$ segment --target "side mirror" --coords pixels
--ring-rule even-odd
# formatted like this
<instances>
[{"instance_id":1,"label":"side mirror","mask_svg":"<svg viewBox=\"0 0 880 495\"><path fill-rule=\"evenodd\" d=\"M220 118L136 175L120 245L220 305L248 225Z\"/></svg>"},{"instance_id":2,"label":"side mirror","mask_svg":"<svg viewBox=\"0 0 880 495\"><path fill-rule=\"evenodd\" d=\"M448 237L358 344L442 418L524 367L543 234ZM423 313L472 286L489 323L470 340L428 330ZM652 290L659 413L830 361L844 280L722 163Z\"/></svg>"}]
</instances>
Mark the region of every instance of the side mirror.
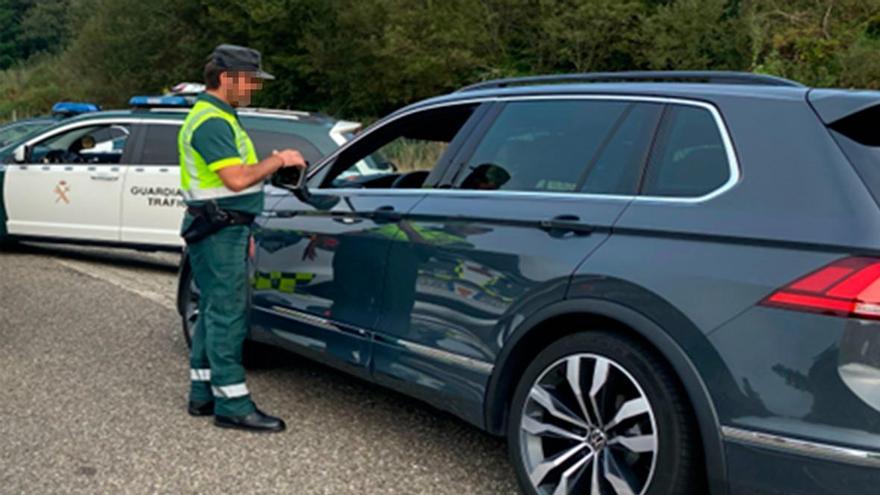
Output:
<instances>
[{"instance_id":1,"label":"side mirror","mask_svg":"<svg viewBox=\"0 0 880 495\"><path fill-rule=\"evenodd\" d=\"M304 202L308 200L310 196L306 184L306 180L307 176L306 172L307 168L291 167L285 167L280 169L272 175L270 182L273 186L291 191L297 198Z\"/></svg>"},{"instance_id":2,"label":"side mirror","mask_svg":"<svg viewBox=\"0 0 880 495\"><path fill-rule=\"evenodd\" d=\"M16 163L25 163L27 160L27 155L28 153L27 146L21 145L14 149L13 154L13 161Z\"/></svg>"},{"instance_id":3,"label":"side mirror","mask_svg":"<svg viewBox=\"0 0 880 495\"><path fill-rule=\"evenodd\" d=\"M298 167L284 167L275 172L271 177L270 181L273 186L293 191L292 190L300 188L304 186L306 175L303 170Z\"/></svg>"}]
</instances>

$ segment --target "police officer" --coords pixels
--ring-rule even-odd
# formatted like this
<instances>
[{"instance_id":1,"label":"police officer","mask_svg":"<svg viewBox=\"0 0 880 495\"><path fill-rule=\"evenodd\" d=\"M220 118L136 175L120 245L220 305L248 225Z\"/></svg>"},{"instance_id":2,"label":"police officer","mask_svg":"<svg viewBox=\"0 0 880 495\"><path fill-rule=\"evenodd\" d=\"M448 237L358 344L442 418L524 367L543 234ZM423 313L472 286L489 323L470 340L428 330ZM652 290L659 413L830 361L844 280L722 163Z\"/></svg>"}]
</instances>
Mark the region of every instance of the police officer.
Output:
<instances>
[{"instance_id":1,"label":"police officer","mask_svg":"<svg viewBox=\"0 0 880 495\"><path fill-rule=\"evenodd\" d=\"M263 208L263 180L283 167L305 167L305 161L298 151L290 149L277 151L260 162L250 139L239 121L235 108L249 105L253 93L261 88L262 80L275 78L261 69L261 54L253 49L232 45L220 45L214 50L205 67L206 92L201 94L185 120L178 139L181 169L181 185L188 208L182 228L183 236L187 241L191 266L196 283L201 291L199 303L200 315L193 335L190 361L191 386L188 411L193 416L214 415L214 425L253 431L282 431L286 426L281 419L267 415L255 407L245 382L245 373L241 363L242 348L247 331L247 276L246 261L251 221Z\"/></svg>"}]
</instances>

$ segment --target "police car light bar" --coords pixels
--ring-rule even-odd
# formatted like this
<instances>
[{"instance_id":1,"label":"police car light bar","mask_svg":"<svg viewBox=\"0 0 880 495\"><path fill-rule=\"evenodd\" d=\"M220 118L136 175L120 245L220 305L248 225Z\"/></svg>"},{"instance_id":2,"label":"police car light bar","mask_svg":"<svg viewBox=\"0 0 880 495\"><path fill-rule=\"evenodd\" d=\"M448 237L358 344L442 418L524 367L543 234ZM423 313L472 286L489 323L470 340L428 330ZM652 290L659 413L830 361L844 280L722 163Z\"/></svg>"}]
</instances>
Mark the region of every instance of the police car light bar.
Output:
<instances>
[{"instance_id":1,"label":"police car light bar","mask_svg":"<svg viewBox=\"0 0 880 495\"><path fill-rule=\"evenodd\" d=\"M52 106L52 113L56 115L61 115L68 116L100 111L100 106L91 103L73 102L59 102Z\"/></svg>"},{"instance_id":2,"label":"police car light bar","mask_svg":"<svg viewBox=\"0 0 880 495\"><path fill-rule=\"evenodd\" d=\"M192 99L182 96L133 96L129 102L130 106L142 108L169 107L189 107L193 105Z\"/></svg>"}]
</instances>

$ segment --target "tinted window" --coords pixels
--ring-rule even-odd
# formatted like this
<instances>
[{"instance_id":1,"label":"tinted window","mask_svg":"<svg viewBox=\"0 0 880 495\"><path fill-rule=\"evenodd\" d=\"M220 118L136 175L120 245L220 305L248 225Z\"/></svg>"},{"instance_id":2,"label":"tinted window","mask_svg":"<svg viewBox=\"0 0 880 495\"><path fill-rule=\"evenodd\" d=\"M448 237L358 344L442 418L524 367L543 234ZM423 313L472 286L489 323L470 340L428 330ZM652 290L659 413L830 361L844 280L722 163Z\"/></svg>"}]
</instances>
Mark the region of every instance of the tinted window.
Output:
<instances>
[{"instance_id":1,"label":"tinted window","mask_svg":"<svg viewBox=\"0 0 880 495\"><path fill-rule=\"evenodd\" d=\"M633 192L639 174L649 133L653 127L649 117L657 114L657 108L624 102L572 100L568 101L542 101L510 103L505 107L482 140L457 181L458 186L465 189L490 189L520 191L573 192L581 190L606 193Z\"/></svg>"},{"instance_id":2,"label":"tinted window","mask_svg":"<svg viewBox=\"0 0 880 495\"><path fill-rule=\"evenodd\" d=\"M157 165L179 165L179 159L178 144L177 142L180 126L176 125L147 125L145 133L145 141L142 156L140 162L144 164Z\"/></svg>"},{"instance_id":3,"label":"tinted window","mask_svg":"<svg viewBox=\"0 0 880 495\"><path fill-rule=\"evenodd\" d=\"M730 170L726 152L719 129L711 113L706 109L690 106L677 105L668 107L659 132L656 148L654 148L642 191L642 195L661 196L695 197L707 194L720 187L729 179Z\"/></svg>"},{"instance_id":4,"label":"tinted window","mask_svg":"<svg viewBox=\"0 0 880 495\"><path fill-rule=\"evenodd\" d=\"M253 143L260 161L261 160L271 155L274 150L280 150L290 148L298 150L306 160L313 164L319 161L322 157L322 153L311 143L300 136L294 134L279 132L260 130L251 130L247 132Z\"/></svg>"},{"instance_id":5,"label":"tinted window","mask_svg":"<svg viewBox=\"0 0 880 495\"><path fill-rule=\"evenodd\" d=\"M662 104L638 103L629 107L625 117L600 148L581 180L582 185L579 190L586 193L629 195L636 192L647 157L647 153L658 124L662 110Z\"/></svg>"},{"instance_id":6,"label":"tinted window","mask_svg":"<svg viewBox=\"0 0 880 495\"><path fill-rule=\"evenodd\" d=\"M845 154L865 183L875 200L880 204L880 136L876 131L876 123L880 117L880 107L874 106L844 118L831 124L832 135L841 147Z\"/></svg>"}]
</instances>

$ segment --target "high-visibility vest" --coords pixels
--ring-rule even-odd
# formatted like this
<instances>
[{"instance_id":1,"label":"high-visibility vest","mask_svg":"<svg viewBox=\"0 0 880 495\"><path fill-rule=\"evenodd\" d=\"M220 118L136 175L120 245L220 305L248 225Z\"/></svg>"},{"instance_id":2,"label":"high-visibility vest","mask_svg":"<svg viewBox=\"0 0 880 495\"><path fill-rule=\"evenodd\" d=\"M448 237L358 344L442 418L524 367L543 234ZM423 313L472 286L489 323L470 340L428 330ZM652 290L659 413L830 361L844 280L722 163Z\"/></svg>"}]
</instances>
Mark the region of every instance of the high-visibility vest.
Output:
<instances>
[{"instance_id":1,"label":"high-visibility vest","mask_svg":"<svg viewBox=\"0 0 880 495\"><path fill-rule=\"evenodd\" d=\"M207 200L246 195L261 192L262 182L238 192L234 192L226 187L216 171L210 169L203 157L192 147L192 138L200 125L213 118L219 118L229 123L233 131L236 145L240 156L228 160L247 165L257 164L258 158L253 143L234 115L229 113L206 101L198 100L185 119L178 137L178 147L180 154L180 165L181 189L186 200ZM212 165L223 165L225 160Z\"/></svg>"}]
</instances>

